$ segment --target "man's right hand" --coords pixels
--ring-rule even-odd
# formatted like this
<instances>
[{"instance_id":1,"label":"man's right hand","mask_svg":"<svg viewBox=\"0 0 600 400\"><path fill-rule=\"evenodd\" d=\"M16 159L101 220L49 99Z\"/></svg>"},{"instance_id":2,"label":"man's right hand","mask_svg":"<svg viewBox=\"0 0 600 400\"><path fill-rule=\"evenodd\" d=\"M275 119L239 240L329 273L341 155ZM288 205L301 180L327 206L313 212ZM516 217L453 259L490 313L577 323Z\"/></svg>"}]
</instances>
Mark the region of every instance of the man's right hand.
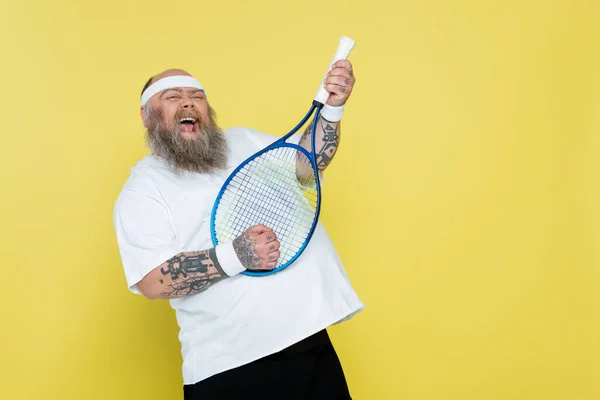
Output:
<instances>
[{"instance_id":1,"label":"man's right hand","mask_svg":"<svg viewBox=\"0 0 600 400\"><path fill-rule=\"evenodd\" d=\"M280 254L279 250L280 244L273 230L263 225L256 225L246 230L245 232L233 241L233 247L242 265L249 270L261 270L265 271L274 269Z\"/></svg>"}]
</instances>

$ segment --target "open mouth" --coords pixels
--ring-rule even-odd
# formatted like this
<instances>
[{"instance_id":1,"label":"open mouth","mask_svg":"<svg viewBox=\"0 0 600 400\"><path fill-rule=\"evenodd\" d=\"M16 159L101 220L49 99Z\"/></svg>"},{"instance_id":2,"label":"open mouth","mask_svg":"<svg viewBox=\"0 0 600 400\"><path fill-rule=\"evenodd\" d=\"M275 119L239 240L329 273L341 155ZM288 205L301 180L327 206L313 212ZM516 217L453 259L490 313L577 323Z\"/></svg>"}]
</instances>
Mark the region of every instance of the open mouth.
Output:
<instances>
[{"instance_id":1,"label":"open mouth","mask_svg":"<svg viewBox=\"0 0 600 400\"><path fill-rule=\"evenodd\" d=\"M197 122L196 118L192 117L185 117L180 119L179 123L180 129L181 132L190 133L195 133L197 130Z\"/></svg>"}]
</instances>

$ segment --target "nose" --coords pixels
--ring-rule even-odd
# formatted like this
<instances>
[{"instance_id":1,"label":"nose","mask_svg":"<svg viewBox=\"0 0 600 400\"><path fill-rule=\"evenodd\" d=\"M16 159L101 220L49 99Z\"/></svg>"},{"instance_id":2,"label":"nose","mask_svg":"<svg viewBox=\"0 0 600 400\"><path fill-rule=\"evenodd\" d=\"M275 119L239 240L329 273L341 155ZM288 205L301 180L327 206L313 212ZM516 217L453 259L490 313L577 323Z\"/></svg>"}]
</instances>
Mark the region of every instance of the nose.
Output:
<instances>
[{"instance_id":1,"label":"nose","mask_svg":"<svg viewBox=\"0 0 600 400\"><path fill-rule=\"evenodd\" d=\"M183 98L182 107L186 109L194 108L194 105L192 100L190 97L184 96Z\"/></svg>"}]
</instances>

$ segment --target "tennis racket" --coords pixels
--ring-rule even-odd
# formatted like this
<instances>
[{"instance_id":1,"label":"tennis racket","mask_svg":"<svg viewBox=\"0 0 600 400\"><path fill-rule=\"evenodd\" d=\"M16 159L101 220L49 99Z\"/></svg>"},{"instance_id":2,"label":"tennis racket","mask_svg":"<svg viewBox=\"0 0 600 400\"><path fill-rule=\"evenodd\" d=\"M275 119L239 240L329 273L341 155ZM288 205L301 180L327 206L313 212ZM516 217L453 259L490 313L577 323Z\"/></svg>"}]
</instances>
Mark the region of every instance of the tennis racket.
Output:
<instances>
[{"instance_id":1,"label":"tennis racket","mask_svg":"<svg viewBox=\"0 0 600 400\"><path fill-rule=\"evenodd\" d=\"M231 242L252 226L262 224L274 230L280 243L280 256L274 269L267 271L247 270L241 273L251 276L266 276L282 270L292 264L305 249L311 238L318 221L321 203L321 192L315 150L315 134L321 110L330 95L325 89L323 80L309 110L297 125L287 134L242 162L229 176L223 185L215 201L211 215L210 229L214 245ZM311 144L311 152L296 144L287 142L309 119L313 113ZM354 41L347 37L341 37L335 54L329 66L328 71L337 60L346 59L355 45Z\"/></svg>"}]
</instances>

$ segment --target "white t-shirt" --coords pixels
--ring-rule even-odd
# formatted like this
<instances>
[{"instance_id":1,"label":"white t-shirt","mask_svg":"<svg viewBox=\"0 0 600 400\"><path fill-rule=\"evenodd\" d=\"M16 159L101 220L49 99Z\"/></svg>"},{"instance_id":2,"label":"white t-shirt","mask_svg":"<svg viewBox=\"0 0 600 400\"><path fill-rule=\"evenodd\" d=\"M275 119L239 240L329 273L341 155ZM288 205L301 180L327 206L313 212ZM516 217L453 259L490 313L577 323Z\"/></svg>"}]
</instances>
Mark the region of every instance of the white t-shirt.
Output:
<instances>
[{"instance_id":1,"label":"white t-shirt","mask_svg":"<svg viewBox=\"0 0 600 400\"><path fill-rule=\"evenodd\" d=\"M170 301L180 328L179 338L182 346L184 384L192 384L216 374L248 363L281 350L331 325L350 318L364 307L351 285L335 249L322 224L318 223L312 238L305 250L293 264L280 272L262 277L254 277L238 274L218 282L203 292ZM210 216L214 201L227 176L246 158L279 138L245 128L232 128L225 131L230 151L227 171L210 175L194 173L175 174L165 161L153 155L145 157L134 167L115 204L114 224L128 288L135 293L140 293L137 283L166 260L182 252L207 250L213 247L210 231Z\"/></svg>"}]
</instances>

